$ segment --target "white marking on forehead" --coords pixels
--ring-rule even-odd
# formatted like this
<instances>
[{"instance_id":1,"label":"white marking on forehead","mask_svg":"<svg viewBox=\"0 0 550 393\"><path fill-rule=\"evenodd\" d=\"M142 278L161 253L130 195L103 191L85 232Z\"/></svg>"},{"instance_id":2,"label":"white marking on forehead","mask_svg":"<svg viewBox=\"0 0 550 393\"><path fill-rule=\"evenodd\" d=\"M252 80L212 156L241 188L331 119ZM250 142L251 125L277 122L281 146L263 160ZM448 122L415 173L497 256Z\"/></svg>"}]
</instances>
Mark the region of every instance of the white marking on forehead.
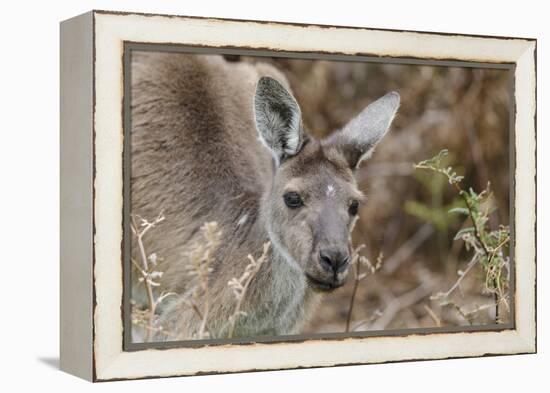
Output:
<instances>
[{"instance_id":1,"label":"white marking on forehead","mask_svg":"<svg viewBox=\"0 0 550 393\"><path fill-rule=\"evenodd\" d=\"M336 191L334 185L330 184L327 187L326 192L326 196L329 197L334 197L336 195Z\"/></svg>"},{"instance_id":2,"label":"white marking on forehead","mask_svg":"<svg viewBox=\"0 0 550 393\"><path fill-rule=\"evenodd\" d=\"M237 223L237 226L241 226L241 225L245 224L248 218L248 214L244 214L239 220Z\"/></svg>"}]
</instances>

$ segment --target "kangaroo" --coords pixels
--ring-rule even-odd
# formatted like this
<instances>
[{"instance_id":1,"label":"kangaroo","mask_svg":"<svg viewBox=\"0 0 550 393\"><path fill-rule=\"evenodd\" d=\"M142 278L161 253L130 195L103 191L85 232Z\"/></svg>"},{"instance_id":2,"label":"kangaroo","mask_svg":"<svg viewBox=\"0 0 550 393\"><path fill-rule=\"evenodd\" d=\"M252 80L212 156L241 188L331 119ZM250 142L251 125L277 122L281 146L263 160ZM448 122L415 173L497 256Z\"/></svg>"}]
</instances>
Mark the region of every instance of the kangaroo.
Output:
<instances>
[{"instance_id":1,"label":"kangaroo","mask_svg":"<svg viewBox=\"0 0 550 393\"><path fill-rule=\"evenodd\" d=\"M354 171L362 161L371 155L376 145L387 132L399 106L400 96L395 92L389 93L368 106L340 130L321 140L309 136L302 120L301 109L282 73L267 63L228 62L222 56L169 53L137 52L132 56L131 203L132 212L145 217L153 217L163 210L166 220L144 240L148 250L154 250L161 258L157 270L162 271L161 285L163 290L176 293L160 312L160 322L180 340L195 337L202 320L185 301L190 282L186 272L186 248L200 237L200 226L207 222L216 222L222 233L222 240L215 250L208 277L209 297L208 329L213 338L228 337L228 320L235 310L235 299L227 281L241 276L249 262L247 255L259 256L265 243L270 242L269 254L250 284L241 305L242 314L235 321L232 337L298 334L323 293L331 292L345 283L350 265L349 236L364 198L354 179Z\"/></svg>"}]
</instances>

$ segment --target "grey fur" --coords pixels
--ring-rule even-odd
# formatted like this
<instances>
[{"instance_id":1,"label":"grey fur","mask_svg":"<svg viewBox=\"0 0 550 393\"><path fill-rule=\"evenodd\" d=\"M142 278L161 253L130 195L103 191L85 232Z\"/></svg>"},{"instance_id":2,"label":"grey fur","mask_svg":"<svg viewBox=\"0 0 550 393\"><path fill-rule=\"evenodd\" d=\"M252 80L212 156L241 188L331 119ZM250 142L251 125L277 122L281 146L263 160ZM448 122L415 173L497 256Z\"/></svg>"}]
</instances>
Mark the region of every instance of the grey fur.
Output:
<instances>
[{"instance_id":1,"label":"grey fur","mask_svg":"<svg viewBox=\"0 0 550 393\"><path fill-rule=\"evenodd\" d=\"M223 232L223 241L215 251L209 280L210 306L208 325L215 338L227 335L227 322L235 307L234 297L227 283L231 278L240 276L248 263L247 254L259 257L264 243L270 240L272 247L268 259L251 284L242 305L246 316L238 318L234 336L279 335L298 333L319 299L321 287L306 277L331 284L331 289L341 285L346 281L347 268L333 274L320 266L319 251L328 247L347 250L349 233L355 219L348 214L349 201L363 198L356 186L352 170L346 157L353 133L344 130L340 138L320 142L305 136L298 104L289 91L285 78L274 67L261 63L227 62L218 56L205 56L171 53L137 52L132 56L132 168L131 193L132 213L151 218L163 210L167 219L144 239L147 251L157 253L161 259L158 269L164 272L161 281L163 290L179 293L161 311L161 323L177 335L169 339L190 339L197 330L200 320L184 301L190 281L186 271L188 246L199 240L201 226L206 222L216 221ZM297 192L304 198L304 206L296 210L288 209L282 196L289 191ZM268 103L290 107L291 119L273 111ZM299 143L290 145L281 141L291 133L299 135ZM281 162L279 166L272 166L273 155ZM135 282L134 289L138 293L142 286ZM259 141L258 132L265 144Z\"/></svg>"}]
</instances>

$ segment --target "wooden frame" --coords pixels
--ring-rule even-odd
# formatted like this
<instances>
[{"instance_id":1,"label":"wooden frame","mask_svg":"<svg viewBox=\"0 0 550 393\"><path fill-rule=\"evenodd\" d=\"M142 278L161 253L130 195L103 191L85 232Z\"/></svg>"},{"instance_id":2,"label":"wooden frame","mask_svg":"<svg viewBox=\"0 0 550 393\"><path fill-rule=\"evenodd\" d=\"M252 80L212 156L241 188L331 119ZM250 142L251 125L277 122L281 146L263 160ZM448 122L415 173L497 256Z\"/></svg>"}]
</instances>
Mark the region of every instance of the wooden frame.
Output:
<instances>
[{"instance_id":1,"label":"wooden frame","mask_svg":"<svg viewBox=\"0 0 550 393\"><path fill-rule=\"evenodd\" d=\"M489 37L308 25L304 25L93 11L63 22L61 28L61 369L93 381L309 367L318 367L428 359L536 352L536 256L535 245L536 221L536 41L532 39ZM130 351L124 346L123 279L123 253L124 77L124 50L131 43L162 44L242 50L290 52L304 56L315 54L367 56L378 61L400 60L412 63L427 63L438 61L489 63L514 68L515 136L514 209L515 310L513 324L497 330L455 331L410 331L391 336L380 334L355 337L314 338L241 345L234 343L212 346L179 347L162 349L134 348Z\"/></svg>"}]
</instances>

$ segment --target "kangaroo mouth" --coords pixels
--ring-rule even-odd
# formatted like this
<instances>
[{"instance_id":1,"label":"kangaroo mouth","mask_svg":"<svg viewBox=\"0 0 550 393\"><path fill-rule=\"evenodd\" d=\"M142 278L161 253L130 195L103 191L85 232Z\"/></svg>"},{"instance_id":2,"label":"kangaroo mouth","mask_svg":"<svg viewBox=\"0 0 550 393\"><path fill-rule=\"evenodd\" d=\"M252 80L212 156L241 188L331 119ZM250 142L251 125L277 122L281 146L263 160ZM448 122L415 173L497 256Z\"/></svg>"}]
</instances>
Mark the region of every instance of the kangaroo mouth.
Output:
<instances>
[{"instance_id":1,"label":"kangaroo mouth","mask_svg":"<svg viewBox=\"0 0 550 393\"><path fill-rule=\"evenodd\" d=\"M341 287L343 284L343 282L339 282L335 281L330 282L324 281L317 279L310 275L306 273L306 278L308 283L311 288L317 291L324 292L330 292L337 288Z\"/></svg>"}]
</instances>

